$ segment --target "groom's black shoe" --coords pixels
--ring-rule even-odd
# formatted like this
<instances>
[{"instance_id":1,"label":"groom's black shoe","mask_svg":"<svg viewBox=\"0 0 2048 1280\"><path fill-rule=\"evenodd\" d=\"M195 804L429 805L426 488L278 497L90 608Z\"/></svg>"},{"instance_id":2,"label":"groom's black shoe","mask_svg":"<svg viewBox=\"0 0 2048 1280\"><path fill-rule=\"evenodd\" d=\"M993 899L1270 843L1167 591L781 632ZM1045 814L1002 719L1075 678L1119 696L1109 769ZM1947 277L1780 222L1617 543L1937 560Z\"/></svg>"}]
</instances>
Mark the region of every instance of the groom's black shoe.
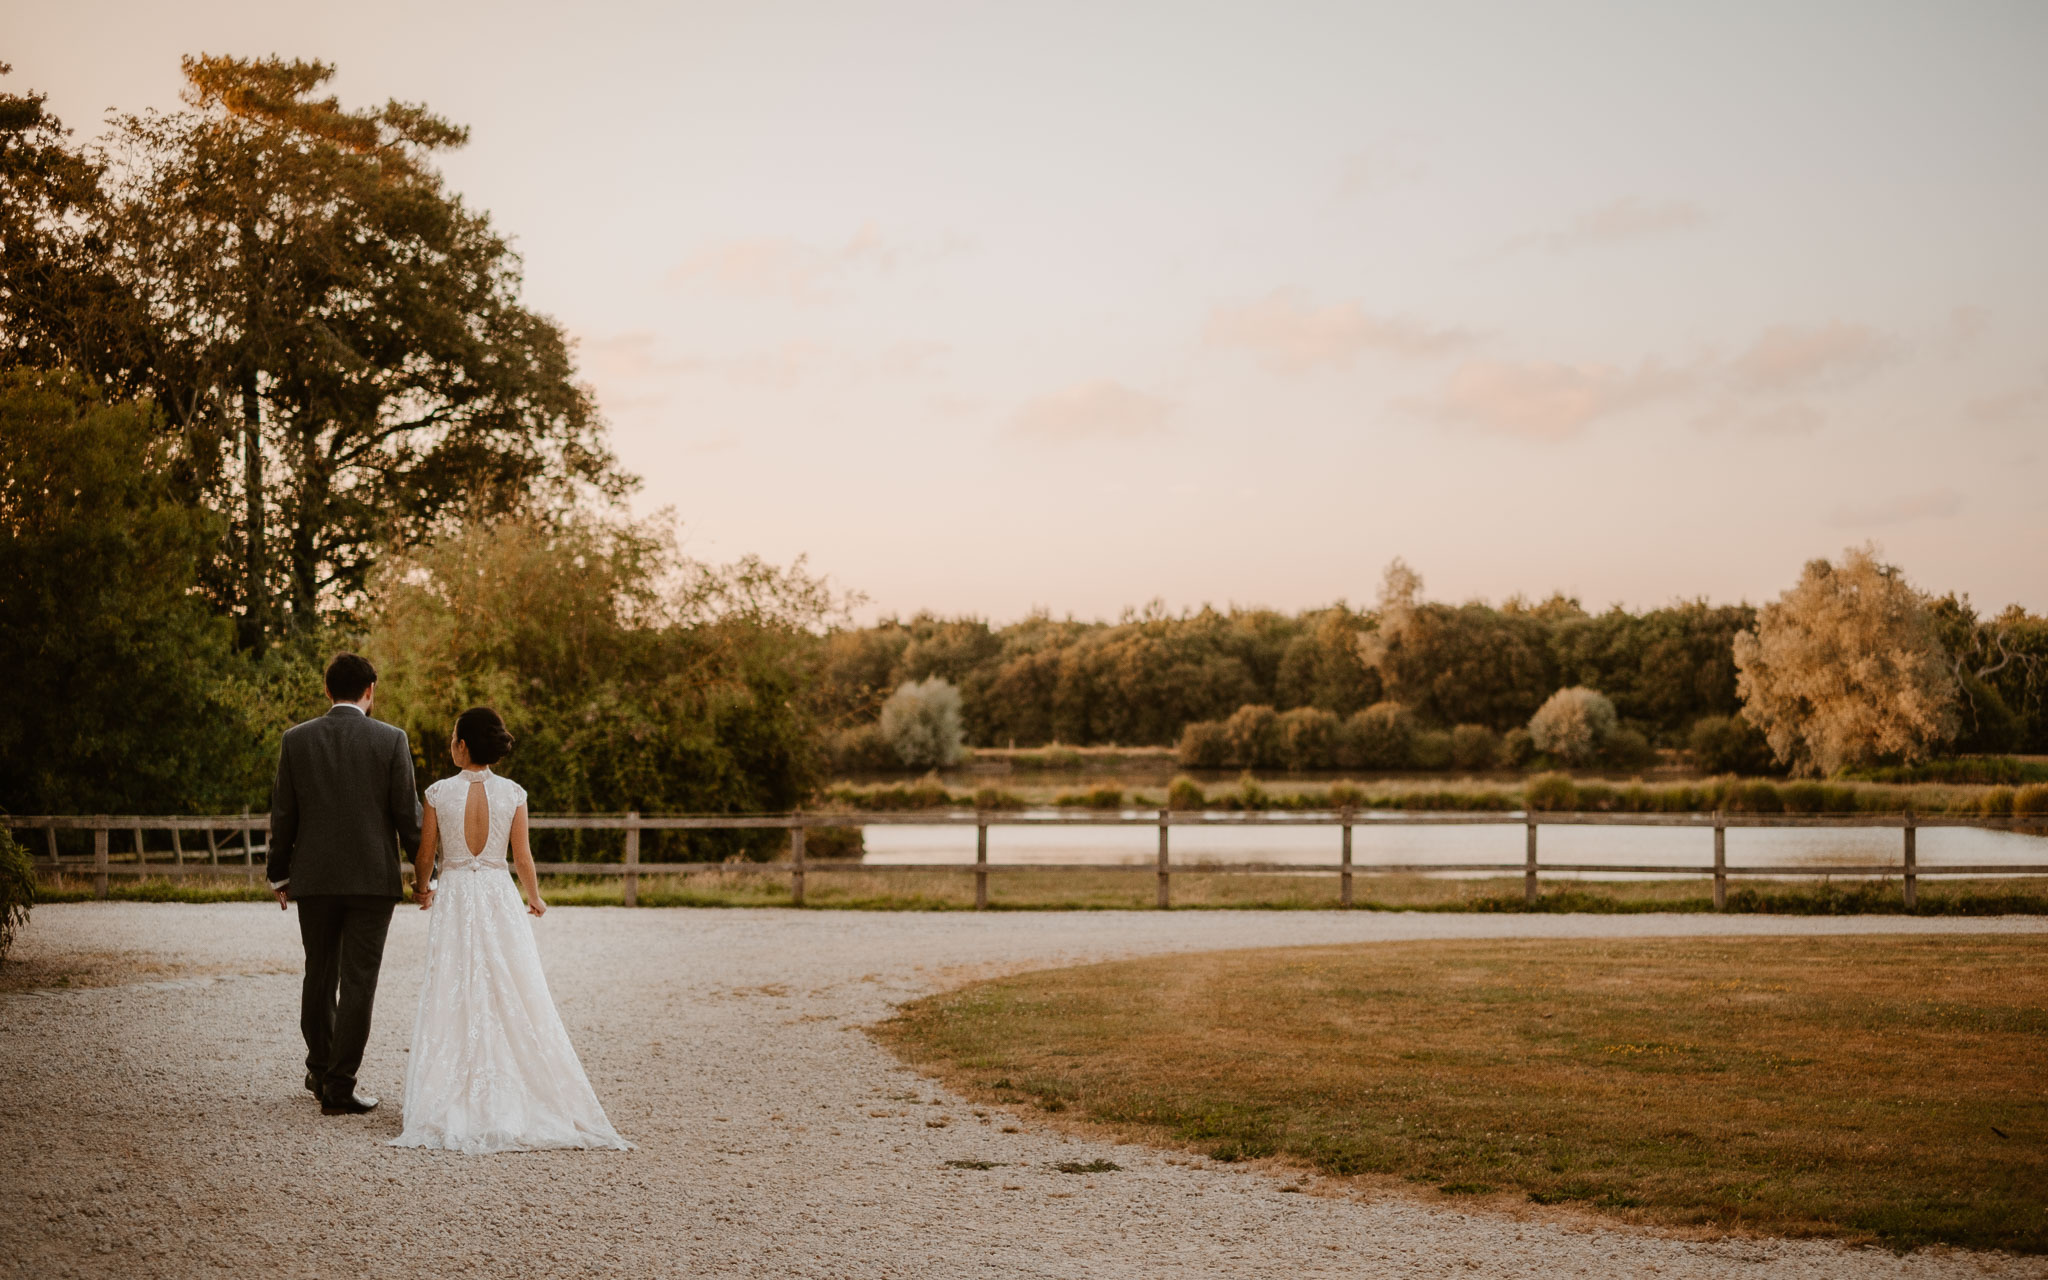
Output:
<instances>
[{"instance_id":1,"label":"groom's black shoe","mask_svg":"<svg viewBox=\"0 0 2048 1280\"><path fill-rule=\"evenodd\" d=\"M312 1072L308 1071L304 1079L304 1086L306 1090L314 1095L316 1099L320 1099L320 1090L317 1082Z\"/></svg>"},{"instance_id":2,"label":"groom's black shoe","mask_svg":"<svg viewBox=\"0 0 2048 1280\"><path fill-rule=\"evenodd\" d=\"M338 1102L323 1099L321 1109L322 1115L356 1115L368 1113L378 1106L379 1100L373 1096L351 1093L345 1100Z\"/></svg>"}]
</instances>

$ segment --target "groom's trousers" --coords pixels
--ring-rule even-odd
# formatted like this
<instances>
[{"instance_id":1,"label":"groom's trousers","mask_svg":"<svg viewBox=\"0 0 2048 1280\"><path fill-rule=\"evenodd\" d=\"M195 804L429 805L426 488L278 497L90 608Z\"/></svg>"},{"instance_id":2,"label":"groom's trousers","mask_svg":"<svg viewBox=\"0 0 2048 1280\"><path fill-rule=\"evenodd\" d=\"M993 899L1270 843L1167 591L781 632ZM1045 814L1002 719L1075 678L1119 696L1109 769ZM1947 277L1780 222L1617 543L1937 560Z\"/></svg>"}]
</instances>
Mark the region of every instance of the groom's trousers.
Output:
<instances>
[{"instance_id":1,"label":"groom's trousers","mask_svg":"<svg viewBox=\"0 0 2048 1280\"><path fill-rule=\"evenodd\" d=\"M385 940L396 900L387 897L336 895L297 899L298 916L306 957L301 1024L308 1051L306 1063L324 1102L344 1101L353 1093L368 1037Z\"/></svg>"}]
</instances>

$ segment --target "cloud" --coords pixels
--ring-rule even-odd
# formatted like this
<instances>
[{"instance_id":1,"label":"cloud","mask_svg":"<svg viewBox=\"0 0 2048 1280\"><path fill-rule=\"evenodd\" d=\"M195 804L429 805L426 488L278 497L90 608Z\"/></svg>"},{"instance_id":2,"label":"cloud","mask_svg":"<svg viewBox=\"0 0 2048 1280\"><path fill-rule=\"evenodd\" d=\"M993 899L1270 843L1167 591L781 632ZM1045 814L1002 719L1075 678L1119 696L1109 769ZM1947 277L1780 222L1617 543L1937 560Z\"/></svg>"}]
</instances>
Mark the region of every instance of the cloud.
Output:
<instances>
[{"instance_id":1,"label":"cloud","mask_svg":"<svg viewBox=\"0 0 2048 1280\"><path fill-rule=\"evenodd\" d=\"M703 367L702 362L687 358L662 358L655 354L655 334L643 330L612 335L600 338L579 338L575 351L581 359L582 371L588 376L600 380L656 377L678 372L692 372Z\"/></svg>"},{"instance_id":2,"label":"cloud","mask_svg":"<svg viewBox=\"0 0 2048 1280\"><path fill-rule=\"evenodd\" d=\"M1172 407L1170 401L1134 390L1110 380L1095 380L1027 402L1012 422L1012 432L1022 436L1058 441L1133 439L1165 432Z\"/></svg>"},{"instance_id":3,"label":"cloud","mask_svg":"<svg viewBox=\"0 0 2048 1280\"><path fill-rule=\"evenodd\" d=\"M1424 167L1418 163L1362 154L1355 154L1347 158L1339 175L1337 193L1340 198L1349 198L1419 179L1424 175Z\"/></svg>"},{"instance_id":4,"label":"cloud","mask_svg":"<svg viewBox=\"0 0 2048 1280\"><path fill-rule=\"evenodd\" d=\"M1410 405L1439 420L1538 441L1560 441L1574 436L1599 419L1681 390L1691 375L1646 362L1631 370L1605 364L1569 365L1556 363L1472 360L1456 369L1436 397Z\"/></svg>"},{"instance_id":5,"label":"cloud","mask_svg":"<svg viewBox=\"0 0 2048 1280\"><path fill-rule=\"evenodd\" d=\"M2015 388L1972 399L1965 408L1971 422L1981 426L1998 427L2048 416L2048 380L2034 385Z\"/></svg>"},{"instance_id":6,"label":"cloud","mask_svg":"<svg viewBox=\"0 0 2048 1280\"><path fill-rule=\"evenodd\" d=\"M1729 375L1736 384L1751 391L1777 391L1825 380L1843 380L1874 369L1894 357L1893 342L1868 327L1835 320L1820 326L1781 325L1768 330L1729 364Z\"/></svg>"},{"instance_id":7,"label":"cloud","mask_svg":"<svg viewBox=\"0 0 2048 1280\"><path fill-rule=\"evenodd\" d=\"M1963 355L1975 347L1991 327L1990 314L1986 309L1976 306L1959 306L1952 310L1943 329L1942 340L1943 350L1952 357Z\"/></svg>"},{"instance_id":8,"label":"cloud","mask_svg":"<svg viewBox=\"0 0 2048 1280\"><path fill-rule=\"evenodd\" d=\"M894 378L915 379L935 376L938 372L937 367L951 351L950 344L934 342L904 341L891 344L883 349L878 360L878 369L883 375Z\"/></svg>"},{"instance_id":9,"label":"cloud","mask_svg":"<svg viewBox=\"0 0 2048 1280\"><path fill-rule=\"evenodd\" d=\"M1508 242L1502 252L1539 247L1556 254L1606 246L1696 227L1707 222L1707 215L1699 206L1687 201L1645 202L1630 196L1578 215L1567 227L1548 232L1520 236Z\"/></svg>"},{"instance_id":10,"label":"cloud","mask_svg":"<svg viewBox=\"0 0 2048 1280\"><path fill-rule=\"evenodd\" d=\"M901 251L883 240L872 224L866 224L842 247L820 248L784 238L760 238L733 241L704 250L674 269L667 278L674 286L707 288L733 296L817 303L837 297L843 277L856 268L894 269Z\"/></svg>"},{"instance_id":11,"label":"cloud","mask_svg":"<svg viewBox=\"0 0 2048 1280\"><path fill-rule=\"evenodd\" d=\"M1730 401L1711 408L1693 418L1693 425L1704 432L1735 431L1753 435L1783 437L1812 435L1828 420L1825 412L1805 402L1795 401L1760 407L1753 407Z\"/></svg>"},{"instance_id":12,"label":"cloud","mask_svg":"<svg viewBox=\"0 0 2048 1280\"><path fill-rule=\"evenodd\" d=\"M1469 343L1469 336L1460 330L1432 330L1407 317L1378 318L1367 315L1357 303L1335 303L1319 309L1306 301L1297 290L1278 289L1261 300L1215 307L1208 318L1204 338L1211 345L1243 348L1251 352L1271 371L1300 374L1321 366L1348 367L1362 351L1375 350L1407 357L1430 357Z\"/></svg>"},{"instance_id":13,"label":"cloud","mask_svg":"<svg viewBox=\"0 0 2048 1280\"><path fill-rule=\"evenodd\" d=\"M1866 505L1848 505L1837 508L1832 517L1832 523L1839 527L1859 528L1881 525L1891 525L1929 519L1943 519L1952 517L1959 513L1963 504L1962 495L1952 489L1942 488L1898 496Z\"/></svg>"}]
</instances>

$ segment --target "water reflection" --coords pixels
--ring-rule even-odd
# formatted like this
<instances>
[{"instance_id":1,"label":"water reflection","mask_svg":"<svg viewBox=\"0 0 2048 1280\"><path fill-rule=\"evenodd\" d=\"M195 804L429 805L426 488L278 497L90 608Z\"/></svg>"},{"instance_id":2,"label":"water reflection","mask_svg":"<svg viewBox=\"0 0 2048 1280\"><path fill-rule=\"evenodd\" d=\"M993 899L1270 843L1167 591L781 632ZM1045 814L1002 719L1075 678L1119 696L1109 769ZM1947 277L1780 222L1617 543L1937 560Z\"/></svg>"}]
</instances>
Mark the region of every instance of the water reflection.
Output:
<instances>
[{"instance_id":1,"label":"water reflection","mask_svg":"<svg viewBox=\"0 0 2048 1280\"><path fill-rule=\"evenodd\" d=\"M1544 825L1539 830L1539 859L1545 863L1670 867L1674 876L1712 865L1712 833L1706 828ZM1526 831L1521 824L1433 826L1392 825L1361 817L1353 832L1353 864L1521 863ZM1898 827L1794 828L1734 827L1725 832L1730 867L1850 864L1896 867L1903 863L1903 837ZM1341 856L1339 827L1244 826L1220 824L1171 827L1170 854L1176 868L1211 863L1250 862L1335 866ZM989 833L989 861L1006 864L1149 864L1156 859L1157 829L1152 827L992 826ZM1946 864L2048 864L2048 839L2019 833L1968 828L1924 828L1917 833L1917 861L1924 870ZM973 826L870 826L865 829L865 862L904 864L972 862L976 850ZM1559 878L1636 879L1666 873L1546 872Z\"/></svg>"}]
</instances>

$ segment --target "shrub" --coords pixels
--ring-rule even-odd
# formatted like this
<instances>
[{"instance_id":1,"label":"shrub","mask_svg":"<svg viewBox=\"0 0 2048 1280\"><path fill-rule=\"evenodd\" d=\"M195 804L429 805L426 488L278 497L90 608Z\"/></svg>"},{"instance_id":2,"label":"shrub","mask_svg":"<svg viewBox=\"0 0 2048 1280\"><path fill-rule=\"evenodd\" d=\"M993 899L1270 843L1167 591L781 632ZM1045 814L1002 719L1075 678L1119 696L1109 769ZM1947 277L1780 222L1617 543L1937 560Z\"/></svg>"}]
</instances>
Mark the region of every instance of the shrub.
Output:
<instances>
[{"instance_id":1,"label":"shrub","mask_svg":"<svg viewBox=\"0 0 2048 1280\"><path fill-rule=\"evenodd\" d=\"M1526 808L1532 811L1573 811L1580 807L1580 789L1569 776L1561 773L1552 772L1536 775L1526 783L1523 794Z\"/></svg>"},{"instance_id":2,"label":"shrub","mask_svg":"<svg viewBox=\"0 0 2048 1280\"><path fill-rule=\"evenodd\" d=\"M1784 811L1784 803L1778 787L1769 782L1755 781L1736 784L1730 787L1726 796L1726 806L1730 811L1756 813L1772 813Z\"/></svg>"},{"instance_id":3,"label":"shrub","mask_svg":"<svg viewBox=\"0 0 2048 1280\"><path fill-rule=\"evenodd\" d=\"M1345 766L1369 769L1403 769L1411 766L1413 740L1416 732L1413 717L1406 707L1392 701L1382 701L1356 713L1345 722L1340 742L1340 758Z\"/></svg>"},{"instance_id":4,"label":"shrub","mask_svg":"<svg viewBox=\"0 0 2048 1280\"><path fill-rule=\"evenodd\" d=\"M1463 724L1452 729L1450 745L1451 762L1454 767L1469 770L1486 770L1493 767L1500 755L1501 743L1499 736L1486 726L1473 724Z\"/></svg>"},{"instance_id":5,"label":"shrub","mask_svg":"<svg viewBox=\"0 0 2048 1280\"><path fill-rule=\"evenodd\" d=\"M1518 768L1526 766L1535 754L1534 740L1526 728L1515 727L1502 736L1499 758L1501 763L1507 767Z\"/></svg>"},{"instance_id":6,"label":"shrub","mask_svg":"<svg viewBox=\"0 0 2048 1280\"><path fill-rule=\"evenodd\" d=\"M1184 727L1177 749L1177 760L1181 766L1191 768L1224 768L1230 763L1230 746L1222 723L1217 721L1194 721Z\"/></svg>"},{"instance_id":7,"label":"shrub","mask_svg":"<svg viewBox=\"0 0 2048 1280\"><path fill-rule=\"evenodd\" d=\"M1639 731L1631 728L1618 728L1610 735L1601 752L1603 758L1615 765L1626 768L1639 768L1654 761L1655 753L1645 735Z\"/></svg>"},{"instance_id":8,"label":"shrub","mask_svg":"<svg viewBox=\"0 0 2048 1280\"><path fill-rule=\"evenodd\" d=\"M0 826L0 964L4 962L17 932L26 925L36 894L35 870L29 852L16 842L8 829Z\"/></svg>"},{"instance_id":9,"label":"shrub","mask_svg":"<svg viewBox=\"0 0 2048 1280\"><path fill-rule=\"evenodd\" d=\"M902 764L893 746L878 724L869 723L840 730L827 740L828 765L836 773L874 772L898 769Z\"/></svg>"},{"instance_id":10,"label":"shrub","mask_svg":"<svg viewBox=\"0 0 2048 1280\"><path fill-rule=\"evenodd\" d=\"M1062 793L1055 798L1054 805L1063 808L1085 808L1101 810L1115 810L1123 807L1125 792L1119 787L1103 786L1076 793Z\"/></svg>"},{"instance_id":11,"label":"shrub","mask_svg":"<svg viewBox=\"0 0 2048 1280\"><path fill-rule=\"evenodd\" d=\"M2048 783L2028 785L2016 791L2013 799L2012 810L2016 816L2029 816L2048 815Z\"/></svg>"},{"instance_id":12,"label":"shrub","mask_svg":"<svg viewBox=\"0 0 2048 1280\"><path fill-rule=\"evenodd\" d=\"M1989 817L2007 817L2013 815L2015 800L2015 792L2012 787L1994 787L1982 796L1979 803L1979 809L1982 814Z\"/></svg>"},{"instance_id":13,"label":"shrub","mask_svg":"<svg viewBox=\"0 0 2048 1280\"><path fill-rule=\"evenodd\" d=\"M1348 782L1339 782L1330 787L1326 796L1327 804L1332 808L1362 808L1369 806L1369 798L1364 789L1356 784Z\"/></svg>"},{"instance_id":14,"label":"shrub","mask_svg":"<svg viewBox=\"0 0 2048 1280\"><path fill-rule=\"evenodd\" d=\"M1202 789L1192 778L1182 775L1174 778L1169 787L1167 798L1167 807L1176 810L1196 810L1204 808L1206 804L1206 797Z\"/></svg>"},{"instance_id":15,"label":"shrub","mask_svg":"<svg viewBox=\"0 0 2048 1280\"><path fill-rule=\"evenodd\" d=\"M974 794L974 807L980 811L1009 811L1020 810L1026 807L1024 800L1015 794L992 787L981 787Z\"/></svg>"},{"instance_id":16,"label":"shrub","mask_svg":"<svg viewBox=\"0 0 2048 1280\"><path fill-rule=\"evenodd\" d=\"M842 827L812 827L805 831L806 859L858 859L864 854L864 828L857 826Z\"/></svg>"},{"instance_id":17,"label":"shrub","mask_svg":"<svg viewBox=\"0 0 2048 1280\"><path fill-rule=\"evenodd\" d=\"M1271 706L1248 704L1242 706L1222 724L1230 755L1230 763L1244 768L1275 767L1281 762L1280 716Z\"/></svg>"},{"instance_id":18,"label":"shrub","mask_svg":"<svg viewBox=\"0 0 2048 1280\"><path fill-rule=\"evenodd\" d=\"M1260 811L1272 807L1273 797L1258 781L1251 772L1247 771L1240 776L1235 798L1236 806L1248 811Z\"/></svg>"},{"instance_id":19,"label":"shrub","mask_svg":"<svg viewBox=\"0 0 2048 1280\"><path fill-rule=\"evenodd\" d=\"M1452 761L1452 734L1441 730L1420 730L1414 735L1410 745L1410 763L1412 767L1425 770L1440 770L1448 768Z\"/></svg>"},{"instance_id":20,"label":"shrub","mask_svg":"<svg viewBox=\"0 0 2048 1280\"><path fill-rule=\"evenodd\" d=\"M1708 716L1697 720L1690 731L1688 745L1695 767L1710 773L1756 774L1774 771L1774 762L1766 738L1740 713L1730 716Z\"/></svg>"},{"instance_id":21,"label":"shrub","mask_svg":"<svg viewBox=\"0 0 2048 1280\"><path fill-rule=\"evenodd\" d=\"M903 682L882 706L879 727L904 766L929 767L957 765L963 754L963 734L960 692L948 681L934 675L921 682Z\"/></svg>"},{"instance_id":22,"label":"shrub","mask_svg":"<svg viewBox=\"0 0 2048 1280\"><path fill-rule=\"evenodd\" d=\"M1288 769L1300 770L1332 768L1335 764L1341 721L1334 713L1316 707L1299 707L1283 713L1278 721L1278 739L1280 762Z\"/></svg>"},{"instance_id":23,"label":"shrub","mask_svg":"<svg viewBox=\"0 0 2048 1280\"><path fill-rule=\"evenodd\" d=\"M1559 689L1549 697L1530 720L1528 727L1536 748L1573 765L1588 763L1604 746L1617 729L1617 718L1612 702L1597 691L1581 686Z\"/></svg>"}]
</instances>

